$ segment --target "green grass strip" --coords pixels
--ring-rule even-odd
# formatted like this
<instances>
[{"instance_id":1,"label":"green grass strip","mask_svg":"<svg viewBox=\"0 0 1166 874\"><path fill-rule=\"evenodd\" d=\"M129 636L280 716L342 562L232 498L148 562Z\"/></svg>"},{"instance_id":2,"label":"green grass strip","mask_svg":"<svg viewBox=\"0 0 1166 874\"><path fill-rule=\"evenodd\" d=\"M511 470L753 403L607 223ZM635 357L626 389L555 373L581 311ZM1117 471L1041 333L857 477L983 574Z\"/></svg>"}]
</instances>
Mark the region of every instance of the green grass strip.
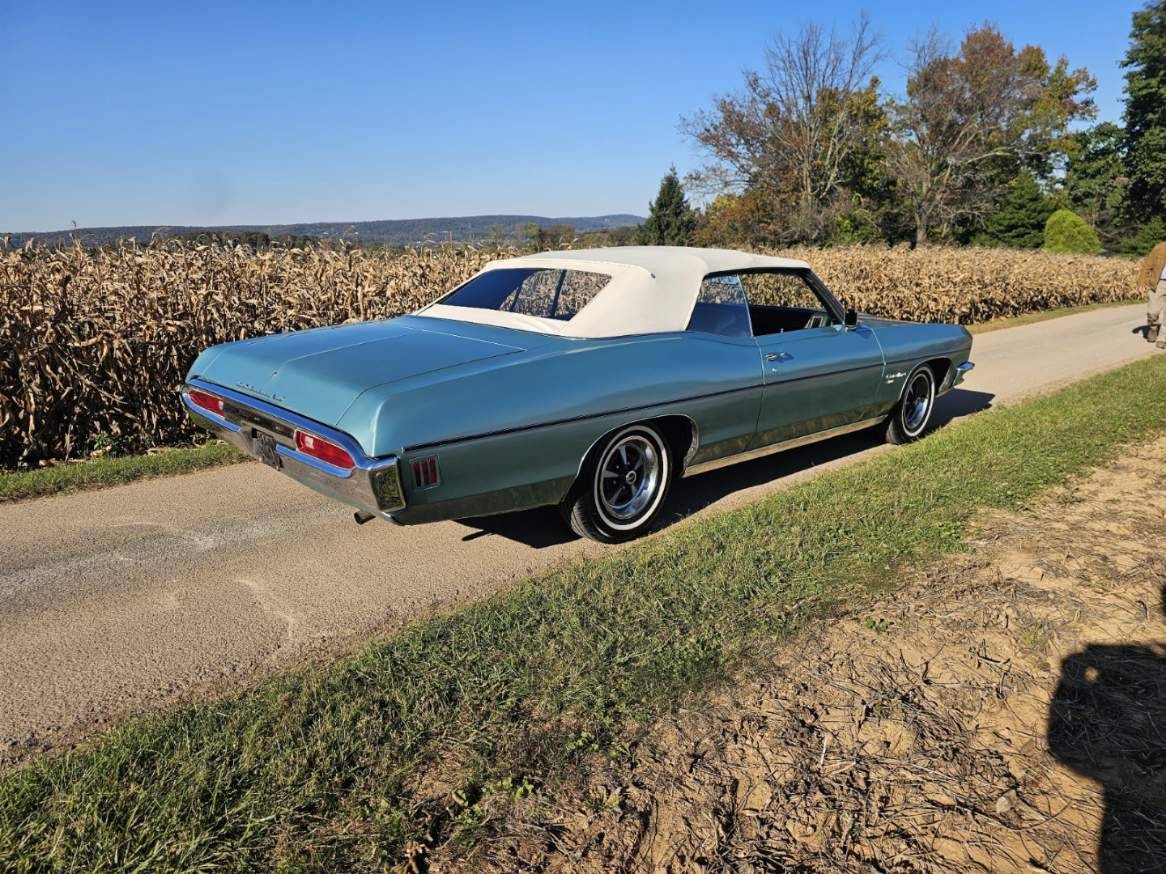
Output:
<instances>
[{"instance_id":1,"label":"green grass strip","mask_svg":"<svg viewBox=\"0 0 1166 874\"><path fill-rule=\"evenodd\" d=\"M587 747L617 754L639 723L730 672L757 646L773 646L804 622L895 585L906 567L963 547L961 536L977 508L1015 506L1111 457L1120 447L1166 431L1166 355L1105 374L1020 406L992 411L860 464L835 471L747 506L680 525L633 548L554 570L480 604L424 622L333 666L297 671L232 700L196 706L120 729L92 748L35 762L0 778L0 870L379 869L402 858L408 841L421 837L473 841L480 794L548 790Z\"/></svg>"},{"instance_id":2,"label":"green grass strip","mask_svg":"<svg viewBox=\"0 0 1166 874\"><path fill-rule=\"evenodd\" d=\"M175 448L144 455L102 457L27 471L0 471L0 502L25 499L78 490L121 484L145 478L185 473L242 460L245 456L230 444L215 442L196 447Z\"/></svg>"}]
</instances>

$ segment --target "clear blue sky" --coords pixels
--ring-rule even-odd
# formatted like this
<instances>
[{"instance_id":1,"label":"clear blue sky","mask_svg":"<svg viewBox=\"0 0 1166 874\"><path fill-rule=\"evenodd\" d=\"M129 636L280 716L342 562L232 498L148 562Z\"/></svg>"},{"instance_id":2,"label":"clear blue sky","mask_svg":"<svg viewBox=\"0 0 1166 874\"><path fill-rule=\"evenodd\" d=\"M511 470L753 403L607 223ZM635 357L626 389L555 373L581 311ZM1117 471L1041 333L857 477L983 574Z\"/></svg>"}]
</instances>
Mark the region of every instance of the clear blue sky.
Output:
<instances>
[{"instance_id":1,"label":"clear blue sky","mask_svg":"<svg viewBox=\"0 0 1166 874\"><path fill-rule=\"evenodd\" d=\"M1120 67L1136 2L955 2L679 3L311 3L70 3L0 0L0 231L44 230L97 225L275 223L506 213L574 215L643 211L671 162L684 172L700 160L677 127L679 117L708 105L713 95L738 88L742 70L760 63L765 43L779 30L793 29L809 18L847 29L865 7L892 56L879 71L890 91L902 88L901 62L908 42L934 24L954 37L984 21L995 23L1017 44L1033 42L1095 73L1102 118L1120 118L1122 79Z\"/></svg>"}]
</instances>

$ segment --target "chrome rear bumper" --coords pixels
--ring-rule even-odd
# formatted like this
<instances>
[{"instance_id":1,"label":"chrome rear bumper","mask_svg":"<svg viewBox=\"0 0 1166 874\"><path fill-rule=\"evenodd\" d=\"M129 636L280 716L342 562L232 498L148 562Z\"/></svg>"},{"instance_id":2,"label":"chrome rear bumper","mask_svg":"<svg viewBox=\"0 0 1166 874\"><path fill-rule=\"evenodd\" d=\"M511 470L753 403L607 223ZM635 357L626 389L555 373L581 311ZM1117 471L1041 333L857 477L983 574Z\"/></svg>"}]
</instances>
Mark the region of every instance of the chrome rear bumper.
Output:
<instances>
[{"instance_id":1,"label":"chrome rear bumper","mask_svg":"<svg viewBox=\"0 0 1166 874\"><path fill-rule=\"evenodd\" d=\"M182 402L195 423L250 455L278 469L297 481L333 499L369 514L391 519L391 514L406 507L398 460L394 457L370 459L353 438L334 429L242 393L198 379L191 379L181 392ZM353 469L340 468L300 452L295 446L294 433L297 429L322 437L343 447L357 463ZM219 416L194 404L189 395L190 389L199 389L223 398L225 415ZM257 446L261 434L271 439L275 447L275 458L265 458Z\"/></svg>"}]
</instances>

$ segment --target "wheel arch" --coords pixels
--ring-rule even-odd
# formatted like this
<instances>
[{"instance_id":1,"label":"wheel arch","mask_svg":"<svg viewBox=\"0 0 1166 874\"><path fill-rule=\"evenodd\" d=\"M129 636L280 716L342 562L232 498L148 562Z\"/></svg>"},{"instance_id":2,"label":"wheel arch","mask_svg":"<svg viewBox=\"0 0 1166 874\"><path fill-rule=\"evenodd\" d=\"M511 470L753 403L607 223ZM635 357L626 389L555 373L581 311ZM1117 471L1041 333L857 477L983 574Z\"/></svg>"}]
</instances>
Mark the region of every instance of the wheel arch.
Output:
<instances>
[{"instance_id":1,"label":"wheel arch","mask_svg":"<svg viewBox=\"0 0 1166 874\"><path fill-rule=\"evenodd\" d=\"M910 381L910 375L915 373L921 367L927 367L931 372L937 397L939 396L941 388L952 366L951 361L947 358L940 357L925 360L913 365L899 389L897 401L902 401Z\"/></svg>"},{"instance_id":2,"label":"wheel arch","mask_svg":"<svg viewBox=\"0 0 1166 874\"><path fill-rule=\"evenodd\" d=\"M569 500L574 497L583 479L583 473L601 450L606 441L622 430L632 426L648 424L658 428L667 443L673 458L673 476L678 470L682 473L699 445L699 429L695 421L688 414L670 413L651 416L644 416L628 420L606 430L593 441L581 458L577 466L575 478L563 500Z\"/></svg>"},{"instance_id":3,"label":"wheel arch","mask_svg":"<svg viewBox=\"0 0 1166 874\"><path fill-rule=\"evenodd\" d=\"M923 363L931 369L935 382L937 394L946 381L950 373L952 366L952 362L948 357L931 358Z\"/></svg>"}]
</instances>

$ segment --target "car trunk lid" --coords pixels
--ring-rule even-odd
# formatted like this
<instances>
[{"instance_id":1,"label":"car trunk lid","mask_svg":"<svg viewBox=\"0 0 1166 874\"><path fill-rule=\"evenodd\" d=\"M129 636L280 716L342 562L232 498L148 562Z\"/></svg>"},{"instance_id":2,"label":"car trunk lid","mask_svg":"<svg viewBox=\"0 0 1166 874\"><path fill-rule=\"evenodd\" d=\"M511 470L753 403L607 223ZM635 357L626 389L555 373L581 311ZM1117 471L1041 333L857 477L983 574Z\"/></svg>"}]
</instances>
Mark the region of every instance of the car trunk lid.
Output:
<instances>
[{"instance_id":1,"label":"car trunk lid","mask_svg":"<svg viewBox=\"0 0 1166 874\"><path fill-rule=\"evenodd\" d=\"M325 424L335 425L359 394L374 387L442 369L523 351L522 347L502 341L503 337L466 336L469 332L429 329L421 320L406 317L383 322L354 324L255 338L219 347L195 363L191 375L255 396ZM518 332L501 332L507 341L521 338Z\"/></svg>"}]
</instances>

